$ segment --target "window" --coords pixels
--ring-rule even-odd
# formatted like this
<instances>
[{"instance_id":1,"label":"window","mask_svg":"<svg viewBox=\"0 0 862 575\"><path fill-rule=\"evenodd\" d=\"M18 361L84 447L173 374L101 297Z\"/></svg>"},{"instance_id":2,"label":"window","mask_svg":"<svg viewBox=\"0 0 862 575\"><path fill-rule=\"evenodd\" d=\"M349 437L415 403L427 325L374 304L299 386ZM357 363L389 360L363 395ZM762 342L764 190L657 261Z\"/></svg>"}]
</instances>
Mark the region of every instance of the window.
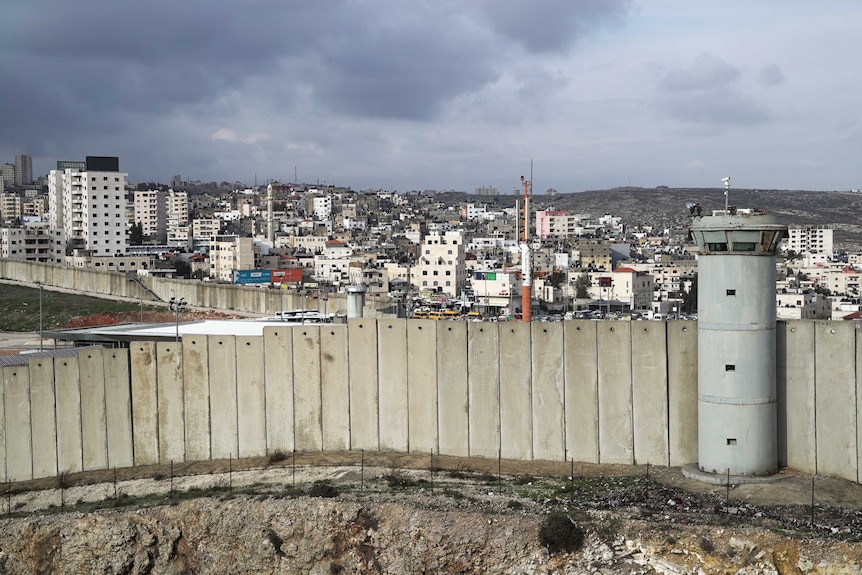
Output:
<instances>
[{"instance_id":1,"label":"window","mask_svg":"<svg viewBox=\"0 0 862 575\"><path fill-rule=\"evenodd\" d=\"M734 289L729 289L727 290L726 291L726 296L735 296L736 294L736 290Z\"/></svg>"}]
</instances>

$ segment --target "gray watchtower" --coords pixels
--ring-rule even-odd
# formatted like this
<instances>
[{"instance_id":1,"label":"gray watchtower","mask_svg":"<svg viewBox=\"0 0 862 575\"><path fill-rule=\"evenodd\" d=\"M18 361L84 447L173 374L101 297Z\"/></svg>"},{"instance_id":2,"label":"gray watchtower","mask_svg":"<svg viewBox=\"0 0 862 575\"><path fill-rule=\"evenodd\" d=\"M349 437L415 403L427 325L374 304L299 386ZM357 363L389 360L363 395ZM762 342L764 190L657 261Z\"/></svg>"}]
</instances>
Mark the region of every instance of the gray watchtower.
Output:
<instances>
[{"instance_id":1,"label":"gray watchtower","mask_svg":"<svg viewBox=\"0 0 862 575\"><path fill-rule=\"evenodd\" d=\"M712 474L749 475L768 475L777 472L776 334L776 254L779 242L787 234L787 227L761 210L745 210L729 207L695 218L690 230L699 248L698 273L698 466L700 471Z\"/></svg>"}]
</instances>

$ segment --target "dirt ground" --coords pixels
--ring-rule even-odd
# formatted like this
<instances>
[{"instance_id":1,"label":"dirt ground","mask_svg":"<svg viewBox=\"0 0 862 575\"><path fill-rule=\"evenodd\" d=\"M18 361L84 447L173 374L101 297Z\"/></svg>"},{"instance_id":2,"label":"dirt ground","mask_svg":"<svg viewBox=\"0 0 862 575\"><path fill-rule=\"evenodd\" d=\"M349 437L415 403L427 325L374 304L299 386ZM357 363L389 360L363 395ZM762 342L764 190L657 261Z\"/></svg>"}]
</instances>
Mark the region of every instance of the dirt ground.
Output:
<instances>
[{"instance_id":1,"label":"dirt ground","mask_svg":"<svg viewBox=\"0 0 862 575\"><path fill-rule=\"evenodd\" d=\"M677 467L575 464L568 462L529 462L429 455L372 452L281 453L268 457L151 466L87 472L6 485L0 501L0 511L18 516L53 510L63 506L115 499L119 496L138 498L211 489L246 489L253 493L300 488L323 480L356 495L376 490L380 498L407 496L401 488L387 493L387 484L420 488L409 496L421 505L439 505L439 499L427 499L435 486L442 490L454 487L472 495L468 501L482 501L490 512L504 512L514 499L529 509L541 512L576 508L608 511L635 517L655 517L672 523L741 525L756 526L813 536L862 538L862 485L853 482L783 470L778 479L767 483L732 485L730 489L685 478ZM450 503L454 507L464 506L464 501Z\"/></svg>"}]
</instances>

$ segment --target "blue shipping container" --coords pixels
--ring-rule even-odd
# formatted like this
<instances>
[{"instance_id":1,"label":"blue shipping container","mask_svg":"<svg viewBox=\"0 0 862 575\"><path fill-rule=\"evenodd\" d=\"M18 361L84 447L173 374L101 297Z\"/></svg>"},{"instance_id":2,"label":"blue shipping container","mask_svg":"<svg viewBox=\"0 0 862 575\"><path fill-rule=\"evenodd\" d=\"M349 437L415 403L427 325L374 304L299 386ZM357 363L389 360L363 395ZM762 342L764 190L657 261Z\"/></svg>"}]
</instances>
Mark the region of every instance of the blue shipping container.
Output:
<instances>
[{"instance_id":1,"label":"blue shipping container","mask_svg":"<svg viewBox=\"0 0 862 575\"><path fill-rule=\"evenodd\" d=\"M246 284L269 283L271 280L271 270L234 270L234 284Z\"/></svg>"}]
</instances>

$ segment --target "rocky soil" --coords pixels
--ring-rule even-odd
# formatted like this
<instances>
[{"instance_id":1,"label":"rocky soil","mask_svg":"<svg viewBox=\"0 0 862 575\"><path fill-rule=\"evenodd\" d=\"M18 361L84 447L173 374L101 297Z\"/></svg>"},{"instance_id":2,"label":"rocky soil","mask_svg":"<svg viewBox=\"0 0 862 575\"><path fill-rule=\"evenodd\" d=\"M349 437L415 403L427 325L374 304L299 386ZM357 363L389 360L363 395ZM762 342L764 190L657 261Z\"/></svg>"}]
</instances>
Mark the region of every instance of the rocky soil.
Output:
<instances>
[{"instance_id":1,"label":"rocky soil","mask_svg":"<svg viewBox=\"0 0 862 575\"><path fill-rule=\"evenodd\" d=\"M85 477L67 478L45 488L7 494L4 518L0 519L0 573L103 573L107 574L180 573L305 573L324 574L502 573L511 574L640 573L837 574L862 573L862 517L859 484L816 478L821 500L845 500L846 506L818 503L813 507L783 500L812 479L792 474L782 486L740 486L731 490L699 484L690 490L677 469L653 469L648 477L642 468L600 470L579 467L574 477L557 475L502 475L459 461L439 461L425 470L367 460L361 465L297 466L287 459L231 462L231 471L216 468L197 475L167 476L165 467L148 469L151 478L128 478L92 484Z\"/></svg>"}]
</instances>

